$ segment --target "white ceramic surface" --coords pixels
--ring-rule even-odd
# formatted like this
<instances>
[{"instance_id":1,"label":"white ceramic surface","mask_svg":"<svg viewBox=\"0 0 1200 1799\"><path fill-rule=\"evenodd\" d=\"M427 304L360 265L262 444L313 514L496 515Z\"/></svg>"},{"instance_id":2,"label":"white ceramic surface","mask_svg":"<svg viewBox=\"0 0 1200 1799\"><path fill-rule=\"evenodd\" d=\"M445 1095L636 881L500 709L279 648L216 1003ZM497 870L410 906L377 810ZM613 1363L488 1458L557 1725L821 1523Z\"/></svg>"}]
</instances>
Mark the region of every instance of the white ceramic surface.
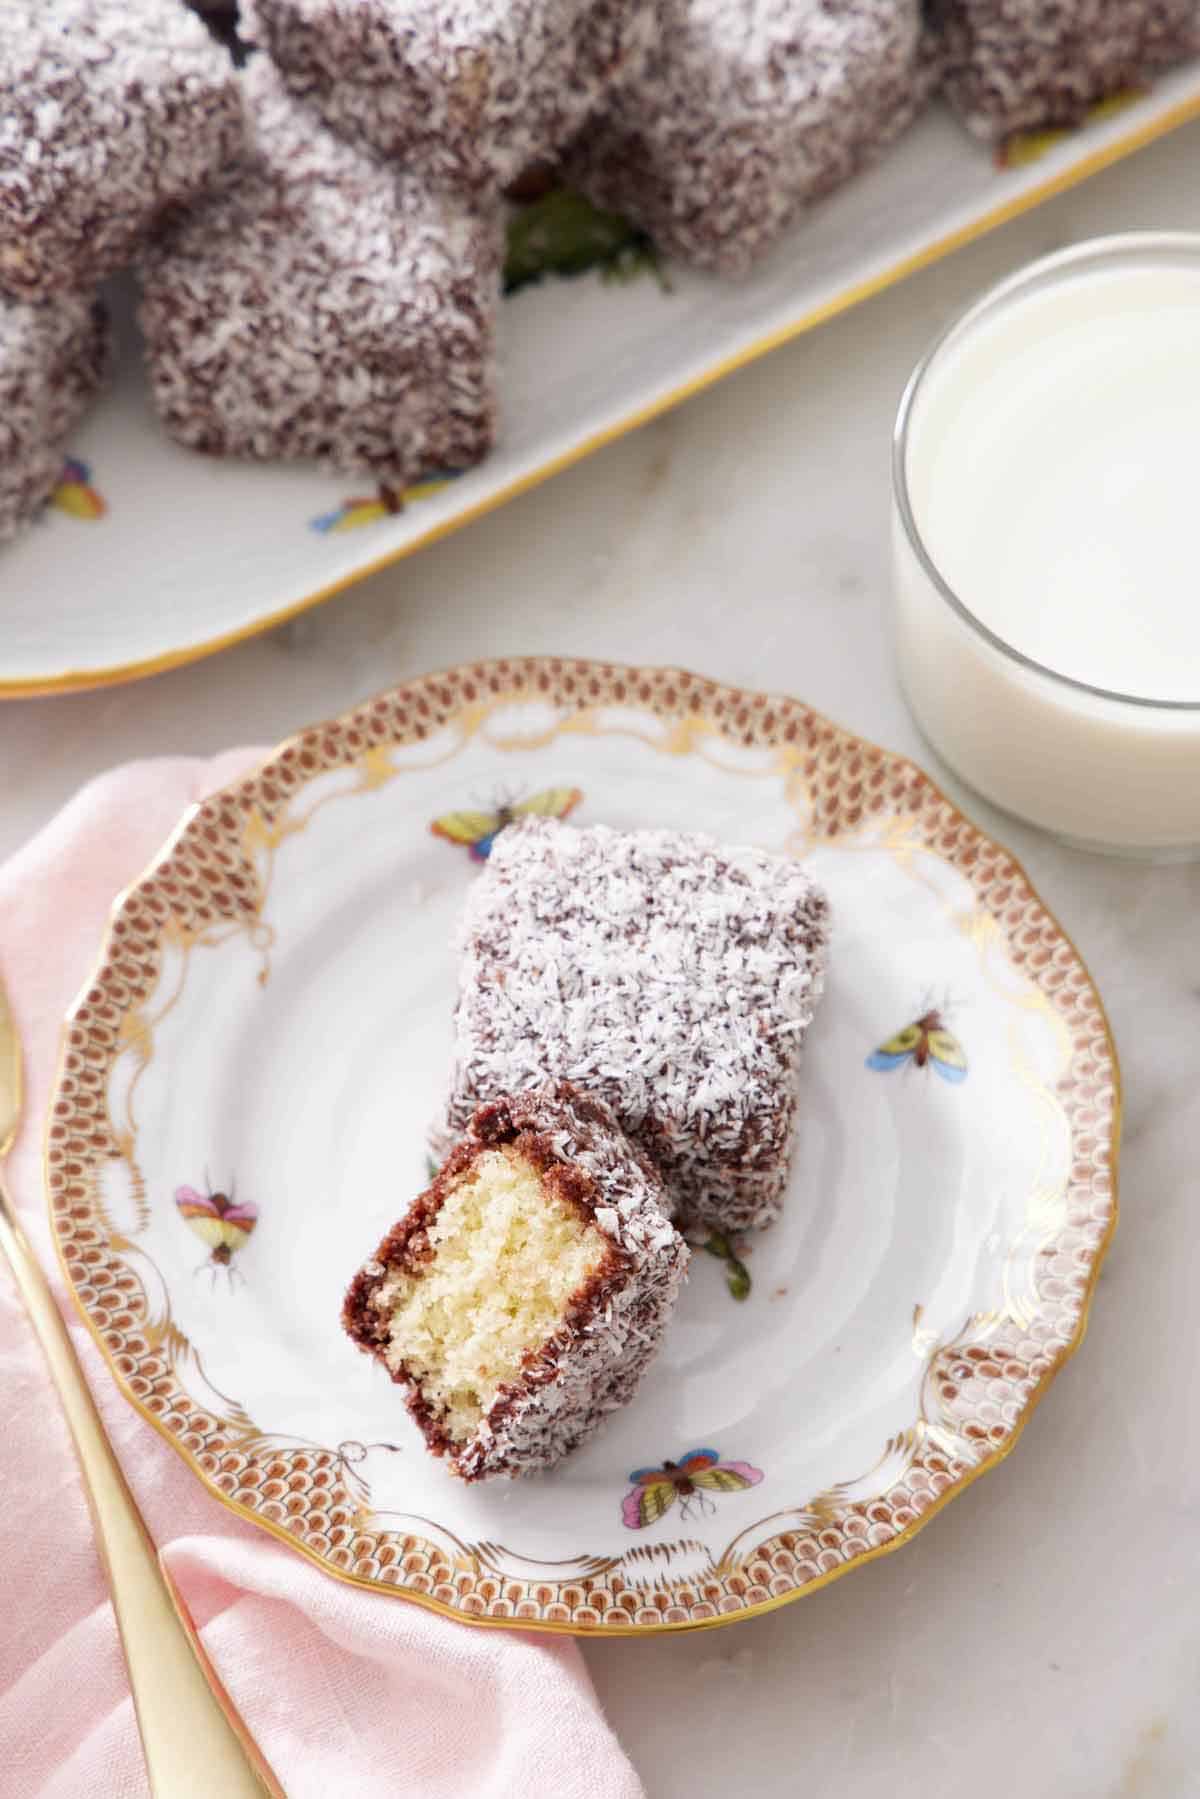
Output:
<instances>
[{"instance_id":1,"label":"white ceramic surface","mask_svg":"<svg viewBox=\"0 0 1200 1799\"><path fill-rule=\"evenodd\" d=\"M157 670L255 632L484 511L751 357L863 297L1200 109L1200 75L1194 65L1171 73L1136 103L1054 143L1032 162L1003 170L937 107L875 167L821 206L745 282L722 282L672 270L669 294L651 276L623 286L592 276L528 288L504 305L501 326L503 424L501 444L482 466L395 514L344 530L318 529L343 515L349 501L375 499L370 481L333 478L304 467L213 462L171 444L157 424L141 369L128 288L112 291L122 350L114 386L85 422L71 448L106 509L100 518L78 485L63 497L76 513L49 508L39 524L0 554L0 695L101 683Z\"/></svg>"},{"instance_id":2,"label":"white ceramic surface","mask_svg":"<svg viewBox=\"0 0 1200 1799\"><path fill-rule=\"evenodd\" d=\"M943 772L942 781L998 839L1012 844L1084 953L1109 1006L1125 1072L1122 1212L1082 1356L1057 1379L1014 1454L898 1554L807 1599L732 1630L582 1643L608 1716L654 1799L750 1793L761 1799L1009 1799L1192 1799L1200 1746L1195 1670L1200 1663L1200 1419L1187 1397L1200 1379L1194 1177L1200 1128L1196 870L1096 860L1002 817ZM1200 125L1193 125L758 364L485 520L369 581L296 625L150 683L0 708L0 854L13 853L87 780L128 757L197 754L281 737L298 719L336 714L388 681L476 656L557 650L689 664L742 685L790 688L860 733L929 762L897 688L889 648L888 436L906 376L938 330L993 281L1056 246L1120 229L1200 229ZM81 1322L73 1329L108 1429L130 1465L157 1471L150 1431L116 1388ZM41 1180L36 1132L11 1174L32 1212ZM88 1653L119 1657L111 1620L89 1621ZM125 1789L144 1795L132 1722L126 1715ZM211 1653L229 1669L218 1619L205 1630ZM46 1224L35 1240L53 1274L56 1260Z\"/></svg>"}]
</instances>

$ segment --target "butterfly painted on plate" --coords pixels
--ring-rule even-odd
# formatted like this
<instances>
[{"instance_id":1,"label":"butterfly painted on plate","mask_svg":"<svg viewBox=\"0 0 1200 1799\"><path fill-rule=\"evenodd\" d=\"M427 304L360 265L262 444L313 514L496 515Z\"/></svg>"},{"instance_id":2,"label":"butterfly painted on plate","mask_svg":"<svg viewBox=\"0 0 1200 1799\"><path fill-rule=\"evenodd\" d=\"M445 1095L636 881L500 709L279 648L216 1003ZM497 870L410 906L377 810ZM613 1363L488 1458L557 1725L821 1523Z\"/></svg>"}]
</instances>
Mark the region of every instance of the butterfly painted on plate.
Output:
<instances>
[{"instance_id":1,"label":"butterfly painted on plate","mask_svg":"<svg viewBox=\"0 0 1200 1799\"><path fill-rule=\"evenodd\" d=\"M946 1083L957 1084L966 1079L969 1070L966 1055L956 1036L945 1028L940 1010L931 1009L911 1024L887 1040L866 1058L866 1066L875 1070L889 1071L909 1061L919 1069L929 1065Z\"/></svg>"},{"instance_id":2,"label":"butterfly painted on plate","mask_svg":"<svg viewBox=\"0 0 1200 1799\"><path fill-rule=\"evenodd\" d=\"M668 1512L678 1499L681 1503L681 1521L689 1518L695 1508L708 1513L716 1509L709 1493L742 1491L763 1481L763 1471L745 1462L721 1462L718 1450L702 1448L687 1452L678 1463L668 1460L659 1467L634 1470L629 1477L633 1485L622 1501L622 1519L629 1529L640 1529L654 1523Z\"/></svg>"},{"instance_id":3,"label":"butterfly painted on plate","mask_svg":"<svg viewBox=\"0 0 1200 1799\"><path fill-rule=\"evenodd\" d=\"M467 847L473 861L485 861L499 832L520 817L535 816L565 819L583 799L582 790L563 787L544 790L519 803L501 803L493 811L467 810L448 813L434 820L430 827L432 834Z\"/></svg>"},{"instance_id":4,"label":"butterfly painted on plate","mask_svg":"<svg viewBox=\"0 0 1200 1799\"><path fill-rule=\"evenodd\" d=\"M231 1181L229 1194L212 1190L202 1193L187 1184L176 1189L175 1202L180 1215L191 1230L212 1252L195 1272L206 1266L211 1269L214 1280L219 1269L225 1268L232 1286L234 1276L233 1257L245 1244L254 1230L258 1217L257 1207L249 1203L236 1204Z\"/></svg>"},{"instance_id":5,"label":"butterfly painted on plate","mask_svg":"<svg viewBox=\"0 0 1200 1799\"><path fill-rule=\"evenodd\" d=\"M312 529L321 534L342 533L399 513L404 510L405 496L403 491L381 486L374 495L356 496L345 501L337 508L310 521Z\"/></svg>"},{"instance_id":6,"label":"butterfly painted on plate","mask_svg":"<svg viewBox=\"0 0 1200 1799\"><path fill-rule=\"evenodd\" d=\"M58 481L50 496L51 503L59 510L75 518L93 520L103 517L107 510L106 502L91 484L91 471L87 464L76 458L67 457Z\"/></svg>"},{"instance_id":7,"label":"butterfly painted on plate","mask_svg":"<svg viewBox=\"0 0 1200 1799\"><path fill-rule=\"evenodd\" d=\"M395 489L380 485L375 495L353 497L345 501L336 509L311 520L311 528L321 534L342 533L402 512L408 504L438 492L457 476L459 471L447 471L421 479L404 489Z\"/></svg>"}]
</instances>

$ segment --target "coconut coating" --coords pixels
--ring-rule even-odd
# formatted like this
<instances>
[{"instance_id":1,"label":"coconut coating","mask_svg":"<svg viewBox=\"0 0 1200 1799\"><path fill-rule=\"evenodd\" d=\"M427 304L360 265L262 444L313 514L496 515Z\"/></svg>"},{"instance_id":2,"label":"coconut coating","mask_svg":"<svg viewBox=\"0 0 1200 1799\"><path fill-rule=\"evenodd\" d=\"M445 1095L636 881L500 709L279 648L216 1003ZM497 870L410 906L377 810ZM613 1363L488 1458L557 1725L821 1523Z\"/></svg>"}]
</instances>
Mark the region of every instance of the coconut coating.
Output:
<instances>
[{"instance_id":1,"label":"coconut coating","mask_svg":"<svg viewBox=\"0 0 1200 1799\"><path fill-rule=\"evenodd\" d=\"M624 213L651 234L661 251L691 265L733 275L745 274L805 205L841 184L911 120L932 85L920 53L920 0L664 0L661 42L638 75L624 82L566 155L567 174L595 203Z\"/></svg>"},{"instance_id":2,"label":"coconut coating","mask_svg":"<svg viewBox=\"0 0 1200 1799\"><path fill-rule=\"evenodd\" d=\"M110 359L111 344L103 307L89 299L69 294L42 301L27 302L0 297L0 542L10 538L39 511L60 478L69 438L104 378Z\"/></svg>"},{"instance_id":3,"label":"coconut coating","mask_svg":"<svg viewBox=\"0 0 1200 1799\"><path fill-rule=\"evenodd\" d=\"M365 471L398 488L436 469L461 469L479 460L493 443L495 424L494 319L499 297L502 232L498 207L443 192L342 142L287 92L269 61L256 56L242 78L250 131L249 151L237 181L180 220L143 257L140 313L152 386L161 417L177 440L208 453L269 459L315 459L343 471Z\"/></svg>"},{"instance_id":4,"label":"coconut coating","mask_svg":"<svg viewBox=\"0 0 1200 1799\"><path fill-rule=\"evenodd\" d=\"M941 42L945 65L944 90L970 132L988 141L1001 141L1015 133L1040 127L1078 125L1095 102L1126 88L1138 86L1166 66L1200 52L1200 9L1195 0L1061 0L1051 7L1034 0L936 0L930 9L932 24Z\"/></svg>"},{"instance_id":5,"label":"coconut coating","mask_svg":"<svg viewBox=\"0 0 1200 1799\"><path fill-rule=\"evenodd\" d=\"M167 208L198 193L237 155L242 135L241 111L231 58L181 0L18 0L5 0L0 37L0 289L24 299L92 287L125 263Z\"/></svg>"},{"instance_id":6,"label":"coconut coating","mask_svg":"<svg viewBox=\"0 0 1200 1799\"><path fill-rule=\"evenodd\" d=\"M652 1158L688 1221L732 1231L763 1227L778 1216L787 1179L803 1040L823 987L828 921L827 899L797 862L751 849L725 847L704 836L670 831L616 832L600 825L579 830L548 819L524 819L501 832L465 907L450 1097L435 1148L460 1129L480 1101L548 1079L565 1078L608 1102L626 1133Z\"/></svg>"},{"instance_id":7,"label":"coconut coating","mask_svg":"<svg viewBox=\"0 0 1200 1799\"><path fill-rule=\"evenodd\" d=\"M595 1431L609 1413L631 1398L657 1349L686 1272L690 1252L666 1215L663 1185L654 1166L627 1141L608 1106L564 1082L504 1097L478 1109L429 1190L418 1198L351 1283L343 1309L343 1324L355 1343L381 1361L408 1391L407 1406L434 1454L447 1455L453 1471L466 1480L530 1473L549 1467ZM603 1264L566 1306L560 1322L517 1381L505 1386L468 1441L454 1445L403 1366L389 1365L390 1321L386 1304L376 1305L394 1271L418 1272L427 1252L428 1229L449 1192L485 1151L507 1146L538 1171L543 1184L608 1239Z\"/></svg>"},{"instance_id":8,"label":"coconut coating","mask_svg":"<svg viewBox=\"0 0 1200 1799\"><path fill-rule=\"evenodd\" d=\"M388 157L404 160L437 181L504 186L517 178L527 164L555 153L579 129L618 75L637 69L656 37L659 0L247 0L242 12L242 34L268 51L295 92L316 106L334 129Z\"/></svg>"}]
</instances>

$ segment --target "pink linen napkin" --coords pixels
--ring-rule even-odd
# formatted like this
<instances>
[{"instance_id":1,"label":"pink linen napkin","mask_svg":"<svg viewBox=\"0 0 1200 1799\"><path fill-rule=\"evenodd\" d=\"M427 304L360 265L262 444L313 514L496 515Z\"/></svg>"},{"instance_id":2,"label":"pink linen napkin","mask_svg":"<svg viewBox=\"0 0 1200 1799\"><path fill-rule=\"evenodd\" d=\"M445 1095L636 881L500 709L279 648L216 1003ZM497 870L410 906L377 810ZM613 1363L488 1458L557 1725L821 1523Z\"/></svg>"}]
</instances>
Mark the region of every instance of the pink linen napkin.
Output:
<instances>
[{"instance_id":1,"label":"pink linen napkin","mask_svg":"<svg viewBox=\"0 0 1200 1799\"><path fill-rule=\"evenodd\" d=\"M241 772L255 754L239 750L210 762L182 758L135 764L93 781L0 872L0 962L26 1052L27 1111L9 1169L14 1199L58 1296L108 1429L148 1525L202 1635L207 1654L288 1795L492 1799L553 1793L564 1799L637 1799L643 1789L600 1711L577 1647L569 1640L459 1626L404 1602L341 1585L219 1506L119 1394L63 1290L46 1220L40 1160L43 1117L54 1072L60 1020L93 964L112 897L140 873L190 803ZM34 1339L7 1275L0 1271L0 1722L6 1799L132 1799L148 1792L117 1634L69 1439Z\"/></svg>"}]
</instances>

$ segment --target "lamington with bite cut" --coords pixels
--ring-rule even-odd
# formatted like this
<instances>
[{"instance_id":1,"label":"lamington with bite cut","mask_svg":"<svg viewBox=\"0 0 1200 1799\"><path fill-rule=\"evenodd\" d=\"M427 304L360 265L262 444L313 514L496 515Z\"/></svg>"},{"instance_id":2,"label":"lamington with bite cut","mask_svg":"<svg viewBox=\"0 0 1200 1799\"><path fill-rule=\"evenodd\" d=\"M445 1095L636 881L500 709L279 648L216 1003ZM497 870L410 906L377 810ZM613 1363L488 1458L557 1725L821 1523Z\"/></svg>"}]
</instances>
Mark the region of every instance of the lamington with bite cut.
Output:
<instances>
[{"instance_id":1,"label":"lamington with bite cut","mask_svg":"<svg viewBox=\"0 0 1200 1799\"><path fill-rule=\"evenodd\" d=\"M428 1190L421 1194L352 1281L342 1317L347 1334L407 1389L407 1404L430 1449L466 1481L532 1472L554 1465L632 1395L657 1347L685 1274L689 1250L669 1219L663 1184L650 1162L626 1140L607 1106L565 1082L481 1106Z\"/></svg>"},{"instance_id":2,"label":"lamington with bite cut","mask_svg":"<svg viewBox=\"0 0 1200 1799\"><path fill-rule=\"evenodd\" d=\"M626 1133L651 1157L688 1222L734 1232L768 1225L779 1215L787 1179L803 1040L823 988L828 928L827 897L794 859L719 844L706 836L663 830L621 833L603 826L581 829L533 817L503 829L465 907L450 1097L433 1139L435 1148L452 1139L482 1101L547 1080L566 1079L607 1101Z\"/></svg>"}]
</instances>

